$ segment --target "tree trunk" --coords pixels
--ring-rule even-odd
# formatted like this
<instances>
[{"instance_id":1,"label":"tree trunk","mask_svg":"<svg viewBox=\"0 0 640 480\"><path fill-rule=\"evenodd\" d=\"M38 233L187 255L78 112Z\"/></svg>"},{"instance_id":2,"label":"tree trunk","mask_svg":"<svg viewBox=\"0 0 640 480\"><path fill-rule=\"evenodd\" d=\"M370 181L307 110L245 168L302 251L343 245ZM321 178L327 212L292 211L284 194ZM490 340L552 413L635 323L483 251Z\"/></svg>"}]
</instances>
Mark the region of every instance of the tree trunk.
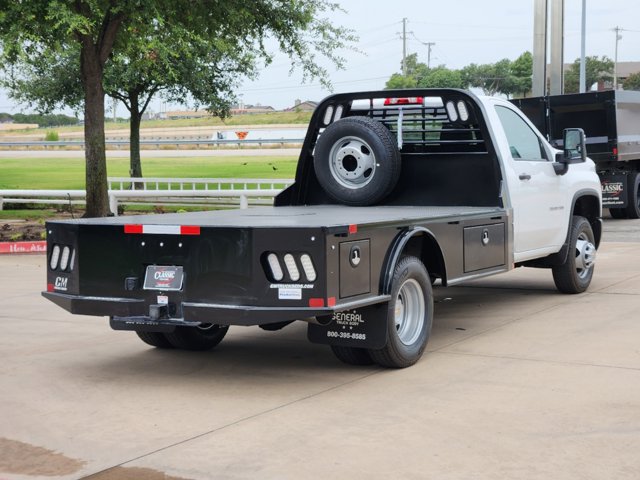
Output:
<instances>
[{"instance_id":1,"label":"tree trunk","mask_svg":"<svg viewBox=\"0 0 640 480\"><path fill-rule=\"evenodd\" d=\"M139 100L137 94L133 93L129 93L131 107L130 112L130 177L134 178L138 178L142 177L142 173L140 151L140 134L141 114L139 106ZM142 188L142 184L135 184L135 189Z\"/></svg>"},{"instance_id":2,"label":"tree trunk","mask_svg":"<svg viewBox=\"0 0 640 480\"><path fill-rule=\"evenodd\" d=\"M84 124L86 171L86 210L85 217L102 217L110 214L108 194L105 141L104 117L105 113L104 104L104 92L102 83L103 73L103 68L94 45L86 42L81 45L81 73L85 96L84 115Z\"/></svg>"}]
</instances>

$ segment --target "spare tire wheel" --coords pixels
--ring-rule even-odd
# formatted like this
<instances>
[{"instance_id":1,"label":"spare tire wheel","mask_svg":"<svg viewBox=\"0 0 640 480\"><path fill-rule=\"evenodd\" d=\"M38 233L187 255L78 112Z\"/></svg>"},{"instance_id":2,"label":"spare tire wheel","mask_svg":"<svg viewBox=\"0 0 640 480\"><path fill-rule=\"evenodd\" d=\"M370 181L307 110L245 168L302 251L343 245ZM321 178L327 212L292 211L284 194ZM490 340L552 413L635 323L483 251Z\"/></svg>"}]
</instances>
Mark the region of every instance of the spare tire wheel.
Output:
<instances>
[{"instance_id":1,"label":"spare tire wheel","mask_svg":"<svg viewBox=\"0 0 640 480\"><path fill-rule=\"evenodd\" d=\"M322 187L332 199L347 205L364 206L375 204L385 198L394 189L400 174L401 158L394 135L382 124L370 118L357 116L343 118L329 125L319 137L315 148L314 167L317 179Z\"/></svg>"}]
</instances>

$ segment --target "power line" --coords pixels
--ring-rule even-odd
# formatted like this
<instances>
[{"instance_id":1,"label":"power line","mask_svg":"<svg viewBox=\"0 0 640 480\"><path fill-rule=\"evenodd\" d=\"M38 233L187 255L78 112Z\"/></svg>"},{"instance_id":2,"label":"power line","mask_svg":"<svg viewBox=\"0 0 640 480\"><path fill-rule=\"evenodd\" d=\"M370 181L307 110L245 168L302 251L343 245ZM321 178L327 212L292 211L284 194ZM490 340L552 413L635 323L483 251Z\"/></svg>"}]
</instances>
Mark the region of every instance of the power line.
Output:
<instances>
[{"instance_id":1,"label":"power line","mask_svg":"<svg viewBox=\"0 0 640 480\"><path fill-rule=\"evenodd\" d=\"M364 34L368 33L373 32L379 33L380 30L386 28L390 27L395 26L401 23L401 21L398 21L382 25L365 30L361 32L357 32L357 33Z\"/></svg>"},{"instance_id":2,"label":"power line","mask_svg":"<svg viewBox=\"0 0 640 480\"><path fill-rule=\"evenodd\" d=\"M304 88L314 88L323 87L323 85L318 83L316 84L307 84L285 85L277 87L268 87L241 89L244 92L275 91L282 91L289 90L293 88L301 89ZM383 77L374 77L362 79L339 81L332 82L333 85L340 85L356 83L360 83L369 81L380 80L388 80L390 76L385 76Z\"/></svg>"},{"instance_id":3,"label":"power line","mask_svg":"<svg viewBox=\"0 0 640 480\"><path fill-rule=\"evenodd\" d=\"M436 43L434 42L424 42L417 38L418 37L414 34L416 33L411 32L413 36L417 41L423 45L427 46L428 50L427 64L427 68L430 68L431 54L432 47L436 45Z\"/></svg>"}]
</instances>

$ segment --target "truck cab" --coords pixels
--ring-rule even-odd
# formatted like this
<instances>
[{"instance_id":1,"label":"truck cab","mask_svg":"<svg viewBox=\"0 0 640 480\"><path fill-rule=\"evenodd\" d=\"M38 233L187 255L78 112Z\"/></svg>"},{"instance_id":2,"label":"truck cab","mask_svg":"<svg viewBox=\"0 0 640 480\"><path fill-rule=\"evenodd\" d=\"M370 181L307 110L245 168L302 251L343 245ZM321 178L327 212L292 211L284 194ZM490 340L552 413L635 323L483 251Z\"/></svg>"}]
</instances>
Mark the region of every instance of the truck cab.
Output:
<instances>
[{"instance_id":1,"label":"truck cab","mask_svg":"<svg viewBox=\"0 0 640 480\"><path fill-rule=\"evenodd\" d=\"M598 243L601 235L601 224L597 219L601 215L600 198L594 191L595 164L589 159L572 164L570 170L563 167L559 170L558 163L565 162L562 151L553 148L525 115L506 100L485 96L483 100L487 107L486 113L495 131L499 154L504 156L500 162L505 180L503 187L508 190L502 196L514 213L514 261L518 263L552 254L562 246L566 239L566 228L575 212L586 214L594 231Z\"/></svg>"}]
</instances>

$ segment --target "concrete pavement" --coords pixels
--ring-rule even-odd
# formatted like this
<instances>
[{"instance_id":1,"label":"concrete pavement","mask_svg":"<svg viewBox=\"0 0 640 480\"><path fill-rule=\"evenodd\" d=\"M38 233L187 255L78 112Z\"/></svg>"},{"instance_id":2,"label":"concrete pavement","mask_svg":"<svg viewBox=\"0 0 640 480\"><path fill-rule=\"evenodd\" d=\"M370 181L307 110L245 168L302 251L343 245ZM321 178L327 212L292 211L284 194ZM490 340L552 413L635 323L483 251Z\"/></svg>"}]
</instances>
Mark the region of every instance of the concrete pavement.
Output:
<instances>
[{"instance_id":1,"label":"concrete pavement","mask_svg":"<svg viewBox=\"0 0 640 480\"><path fill-rule=\"evenodd\" d=\"M435 323L427 353L417 365L403 370L345 366L334 359L328 348L306 342L304 323L268 333L257 328L232 328L223 342L211 352L154 351L130 333L110 331L106 319L70 315L39 296L45 280L45 256L0 256L2 302L0 348L0 479L257 479L345 478L474 479L637 479L640 471L640 239L640 221L607 221L594 280L588 293L575 296L557 294L548 270L522 269L455 288L436 289Z\"/></svg>"}]
</instances>

